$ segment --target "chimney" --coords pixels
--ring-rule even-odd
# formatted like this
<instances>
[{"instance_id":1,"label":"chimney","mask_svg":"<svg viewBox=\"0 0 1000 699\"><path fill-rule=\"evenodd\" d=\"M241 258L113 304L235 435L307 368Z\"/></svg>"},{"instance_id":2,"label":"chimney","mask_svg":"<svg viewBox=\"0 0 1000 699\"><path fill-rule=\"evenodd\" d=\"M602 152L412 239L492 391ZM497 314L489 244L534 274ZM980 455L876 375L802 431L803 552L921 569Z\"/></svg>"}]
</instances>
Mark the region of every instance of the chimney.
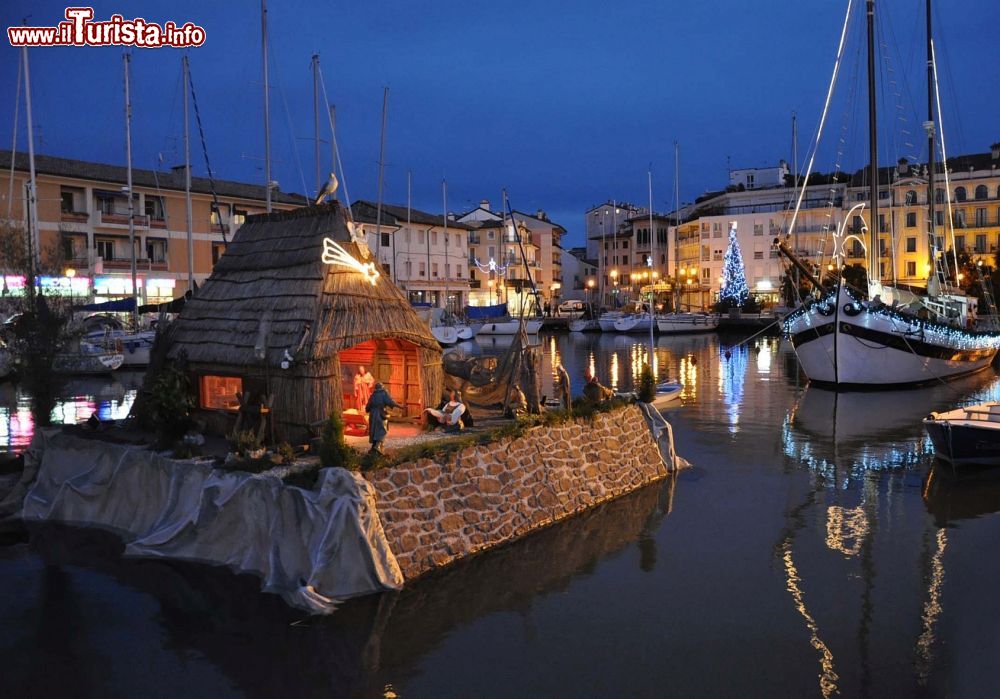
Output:
<instances>
[{"instance_id":1,"label":"chimney","mask_svg":"<svg viewBox=\"0 0 1000 699\"><path fill-rule=\"evenodd\" d=\"M182 164L171 167L171 169L174 180L183 184L185 180L185 172L188 166ZM192 175L193 178L193 172Z\"/></svg>"},{"instance_id":2,"label":"chimney","mask_svg":"<svg viewBox=\"0 0 1000 699\"><path fill-rule=\"evenodd\" d=\"M1000 142L991 144L991 156L993 160L1000 160Z\"/></svg>"},{"instance_id":3,"label":"chimney","mask_svg":"<svg viewBox=\"0 0 1000 699\"><path fill-rule=\"evenodd\" d=\"M909 171L908 160L904 157L899 159L898 164L898 172L902 175L907 175Z\"/></svg>"},{"instance_id":4,"label":"chimney","mask_svg":"<svg viewBox=\"0 0 1000 699\"><path fill-rule=\"evenodd\" d=\"M489 200L485 199L482 199L479 204L480 208L481 208L487 211L490 211L490 204Z\"/></svg>"},{"instance_id":5,"label":"chimney","mask_svg":"<svg viewBox=\"0 0 1000 699\"><path fill-rule=\"evenodd\" d=\"M539 220L547 221L547 217L545 211L539 208L536 212L536 218L541 219Z\"/></svg>"}]
</instances>

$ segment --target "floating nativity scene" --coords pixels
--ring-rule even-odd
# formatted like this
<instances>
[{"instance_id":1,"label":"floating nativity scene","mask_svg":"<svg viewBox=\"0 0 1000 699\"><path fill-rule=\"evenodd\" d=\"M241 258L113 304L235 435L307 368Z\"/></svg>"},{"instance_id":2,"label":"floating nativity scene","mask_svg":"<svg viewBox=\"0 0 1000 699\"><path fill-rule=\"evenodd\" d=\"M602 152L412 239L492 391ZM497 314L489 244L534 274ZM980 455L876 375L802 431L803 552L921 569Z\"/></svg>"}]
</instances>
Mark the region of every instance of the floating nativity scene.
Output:
<instances>
[{"instance_id":1,"label":"floating nativity scene","mask_svg":"<svg viewBox=\"0 0 1000 699\"><path fill-rule=\"evenodd\" d=\"M356 231L344 206L334 201L290 211L250 216L227 247L208 280L186 306L169 331L166 359L184 362L197 390L196 414L211 429L224 434L231 432L241 411L269 414L280 437L293 442L307 438L311 428L334 412L342 414L347 432L365 433L364 404L374 382L382 383L403 409L402 414L416 422L423 419L425 407L436 407L443 390L442 349L399 289L379 271L362 235Z\"/></svg>"}]
</instances>

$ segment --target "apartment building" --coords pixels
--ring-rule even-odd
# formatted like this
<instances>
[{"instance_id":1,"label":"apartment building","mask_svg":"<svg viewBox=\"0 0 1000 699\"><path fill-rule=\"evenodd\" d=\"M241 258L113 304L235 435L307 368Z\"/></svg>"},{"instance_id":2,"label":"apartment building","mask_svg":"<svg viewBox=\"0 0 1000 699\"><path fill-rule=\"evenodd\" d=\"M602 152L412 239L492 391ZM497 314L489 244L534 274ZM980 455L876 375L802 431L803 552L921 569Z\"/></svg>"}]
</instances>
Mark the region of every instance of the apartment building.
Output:
<instances>
[{"instance_id":1,"label":"apartment building","mask_svg":"<svg viewBox=\"0 0 1000 699\"><path fill-rule=\"evenodd\" d=\"M648 213L648 208L634 205L626 202L609 200L607 202L593 206L585 212L586 257L590 259L595 259L599 256L600 240L618 230L620 224L629 219L643 215Z\"/></svg>"},{"instance_id":2,"label":"apartment building","mask_svg":"<svg viewBox=\"0 0 1000 699\"><path fill-rule=\"evenodd\" d=\"M131 296L131 254L129 248L129 198L126 167L36 155L38 241L43 272L38 281L45 292L101 302ZM159 303L181 296L188 288L188 242L183 167L164 172L133 168L132 200L138 290L140 303ZM193 278L196 284L202 283L247 215L265 212L266 191L262 185L193 177L191 186L192 214ZM11 187L11 151L0 151L0 216L27 230L26 188L30 174L27 155L19 152L13 160L13 182ZM272 190L273 209L289 209L305 204L303 196ZM24 277L8 269L3 284L11 294L23 289ZM214 207L213 188L219 207Z\"/></svg>"},{"instance_id":3,"label":"apartment building","mask_svg":"<svg viewBox=\"0 0 1000 699\"><path fill-rule=\"evenodd\" d=\"M586 258L586 246L566 249L562 251L563 291L562 296L564 300L570 299L591 302L597 302L597 260Z\"/></svg>"},{"instance_id":4,"label":"apartment building","mask_svg":"<svg viewBox=\"0 0 1000 699\"><path fill-rule=\"evenodd\" d=\"M400 287L412 303L424 303L458 312L470 303L470 259L469 236L471 226L448 218L403 206L382 204L380 226L377 202L357 200L351 206L355 223L363 230L370 248L377 257L385 274Z\"/></svg>"},{"instance_id":5,"label":"apartment building","mask_svg":"<svg viewBox=\"0 0 1000 699\"><path fill-rule=\"evenodd\" d=\"M528 233L520 237L525 246L525 255L530 261L528 268L513 258L520 257L514 228L504 224L505 218L502 212L493 211L488 200L483 199L478 207L456 217L457 221L465 223L474 228L470 236L470 254L479 260L479 265L474 264L472 280L473 291L479 290L472 297L478 302L490 297L489 280L494 280L494 287L499 281L490 269L489 260L500 261L493 253L500 253L508 265L513 262L517 276L512 278L522 281L507 285L515 289L534 284L543 303L558 304L562 294L563 281L561 240L566 231L562 226L550 220L543 209L531 214L515 210L511 213L519 231Z\"/></svg>"}]
</instances>

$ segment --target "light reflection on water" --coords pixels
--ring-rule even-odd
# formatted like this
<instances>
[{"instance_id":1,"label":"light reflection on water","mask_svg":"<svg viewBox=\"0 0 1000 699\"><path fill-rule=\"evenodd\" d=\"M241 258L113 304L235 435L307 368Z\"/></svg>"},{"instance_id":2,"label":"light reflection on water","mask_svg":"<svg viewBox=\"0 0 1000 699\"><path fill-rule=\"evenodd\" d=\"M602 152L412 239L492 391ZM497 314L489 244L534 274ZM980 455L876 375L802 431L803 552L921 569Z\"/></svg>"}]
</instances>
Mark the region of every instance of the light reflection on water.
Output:
<instances>
[{"instance_id":1,"label":"light reflection on water","mask_svg":"<svg viewBox=\"0 0 1000 699\"><path fill-rule=\"evenodd\" d=\"M52 413L52 423L58 425L76 424L85 421L95 414L103 421L122 420L128 415L142 381L142 374L137 372L119 372L106 377L73 378L67 381L61 388ZM31 401L30 395L23 389L10 383L0 385L0 451L20 453L29 445L35 430L35 422L30 409Z\"/></svg>"},{"instance_id":2,"label":"light reflection on water","mask_svg":"<svg viewBox=\"0 0 1000 699\"><path fill-rule=\"evenodd\" d=\"M441 576L417 582L398 594L348 603L334 618L293 624L294 615L221 570L116 559L92 564L86 546L61 545L62 536L49 537L45 567L23 553L0 559L0 590L16 582L39 593L38 606L61 611L47 638L83 633L58 621L92 601L139 593L153 602L147 617L112 606L115 622L144 640L164 677L143 677L141 681L181 682L176 692L199 693L210 674L248 693L274 687L305 695L380 695L389 684L402 696L626 696L695 695L842 696L991 695L994 682L990 646L969 629L1000 615L995 587L1000 565L987 555L999 532L1000 482L957 486L943 478L926 478L935 461L919 420L928 412L1000 397L1000 384L992 371L951 384L900 392L836 394L807 386L787 345L775 338L757 338L741 346L728 337L658 337L652 355L657 380L680 380L682 395L665 413L674 427L679 453L696 465L680 477L457 566ZM593 334L541 336L543 394L554 395L554 367L562 361L578 395L587 369L609 386L631 391L650 356L648 338ZM131 400L127 387L120 399L91 389L65 401L64 414L86 418L91 404ZM505 338L486 338L462 346L469 352L497 353L510 344ZM161 670L181 652L201 680ZM9 643L22 658L47 657L45 643ZM62 569L71 584L39 585L37 571ZM0 630L9 619L31 619L37 609L6 611L0 599ZM21 406L8 403L9 425L19 424ZM121 695L137 687L115 675Z\"/></svg>"}]
</instances>

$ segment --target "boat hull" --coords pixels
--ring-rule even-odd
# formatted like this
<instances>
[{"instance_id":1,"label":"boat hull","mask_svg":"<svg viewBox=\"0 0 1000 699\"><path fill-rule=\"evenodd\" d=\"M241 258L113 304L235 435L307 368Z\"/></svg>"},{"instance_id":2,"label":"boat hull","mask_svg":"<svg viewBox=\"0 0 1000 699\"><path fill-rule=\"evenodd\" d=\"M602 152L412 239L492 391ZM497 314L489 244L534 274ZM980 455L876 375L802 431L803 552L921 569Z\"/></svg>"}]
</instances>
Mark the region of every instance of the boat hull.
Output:
<instances>
[{"instance_id":1,"label":"boat hull","mask_svg":"<svg viewBox=\"0 0 1000 699\"><path fill-rule=\"evenodd\" d=\"M952 379L982 370L990 365L1000 345L1000 336L992 333L966 334L952 338L940 329L952 330L937 324L923 323L917 319L866 308L855 302L842 287L838 292L836 305L830 299L790 315L785 325L802 369L812 382L845 389L911 386Z\"/></svg>"},{"instance_id":2,"label":"boat hull","mask_svg":"<svg viewBox=\"0 0 1000 699\"><path fill-rule=\"evenodd\" d=\"M956 466L978 465L983 466L1000 466L1000 425L989 427L964 424L955 424L948 421L940 421L928 418L923 422L933 444L936 456Z\"/></svg>"},{"instance_id":3,"label":"boat hull","mask_svg":"<svg viewBox=\"0 0 1000 699\"><path fill-rule=\"evenodd\" d=\"M601 316L598 321L601 332L615 332L615 323L624 316L620 313L615 312L611 313L607 313Z\"/></svg>"},{"instance_id":4,"label":"boat hull","mask_svg":"<svg viewBox=\"0 0 1000 699\"><path fill-rule=\"evenodd\" d=\"M443 326L435 326L430 328L431 331L438 343L442 345L451 345L457 343L459 338L458 333L455 327L441 325Z\"/></svg>"},{"instance_id":5,"label":"boat hull","mask_svg":"<svg viewBox=\"0 0 1000 699\"><path fill-rule=\"evenodd\" d=\"M520 324L517 320L498 322L484 324L479 333L482 335L514 335L518 333ZM529 334L537 334L542 326L542 320L525 320L525 330Z\"/></svg>"},{"instance_id":6,"label":"boat hull","mask_svg":"<svg viewBox=\"0 0 1000 699\"><path fill-rule=\"evenodd\" d=\"M124 355L120 353L101 353L79 354L68 353L56 355L53 368L56 373L74 375L103 374L112 372L120 368L124 361Z\"/></svg>"},{"instance_id":7,"label":"boat hull","mask_svg":"<svg viewBox=\"0 0 1000 699\"><path fill-rule=\"evenodd\" d=\"M638 332L649 332L652 326L653 320L648 316L625 316L615 321L613 326L615 331L627 333Z\"/></svg>"},{"instance_id":8,"label":"boat hull","mask_svg":"<svg viewBox=\"0 0 1000 699\"><path fill-rule=\"evenodd\" d=\"M657 324L660 334L692 334L713 332L717 330L719 320L717 316L697 314L678 314L657 318Z\"/></svg>"},{"instance_id":9,"label":"boat hull","mask_svg":"<svg viewBox=\"0 0 1000 699\"><path fill-rule=\"evenodd\" d=\"M568 327L571 332L598 332L602 329L598 320L574 320L569 322Z\"/></svg>"}]
</instances>

